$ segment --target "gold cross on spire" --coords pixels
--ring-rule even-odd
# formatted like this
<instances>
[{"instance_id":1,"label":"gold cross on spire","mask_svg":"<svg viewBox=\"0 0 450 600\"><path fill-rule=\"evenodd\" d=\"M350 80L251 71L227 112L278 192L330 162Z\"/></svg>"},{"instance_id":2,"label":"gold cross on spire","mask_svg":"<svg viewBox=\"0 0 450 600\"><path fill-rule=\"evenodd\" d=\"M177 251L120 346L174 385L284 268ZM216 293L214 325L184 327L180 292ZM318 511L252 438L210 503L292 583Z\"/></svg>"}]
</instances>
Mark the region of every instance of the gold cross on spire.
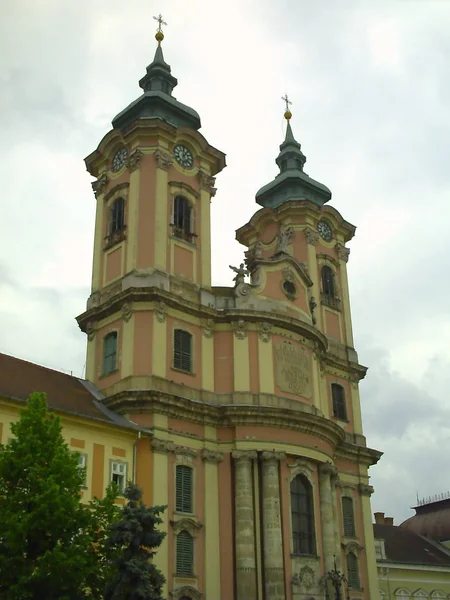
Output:
<instances>
[{"instance_id":1,"label":"gold cross on spire","mask_svg":"<svg viewBox=\"0 0 450 600\"><path fill-rule=\"evenodd\" d=\"M159 45L164 38L164 34L162 30L162 25L168 26L167 25L167 24L163 19L162 15L160 14L157 16L152 17L158 22L158 28L155 37L158 42Z\"/></svg>"},{"instance_id":2,"label":"gold cross on spire","mask_svg":"<svg viewBox=\"0 0 450 600\"><path fill-rule=\"evenodd\" d=\"M285 103L286 107L284 115L285 119L289 121L292 116L292 114L289 108L289 105L293 104L292 103L288 98L287 93L281 98Z\"/></svg>"}]
</instances>

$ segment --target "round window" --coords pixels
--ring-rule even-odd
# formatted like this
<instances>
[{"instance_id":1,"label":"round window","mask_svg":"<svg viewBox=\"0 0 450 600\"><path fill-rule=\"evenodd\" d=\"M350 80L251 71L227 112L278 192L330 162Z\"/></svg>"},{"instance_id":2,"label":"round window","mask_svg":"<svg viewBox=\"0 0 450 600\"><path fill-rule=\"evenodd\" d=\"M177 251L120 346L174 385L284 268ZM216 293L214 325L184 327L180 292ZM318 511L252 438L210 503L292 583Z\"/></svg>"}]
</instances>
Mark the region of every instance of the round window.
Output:
<instances>
[{"instance_id":1,"label":"round window","mask_svg":"<svg viewBox=\"0 0 450 600\"><path fill-rule=\"evenodd\" d=\"M283 288L286 294L290 296L295 296L296 292L296 287L294 283L290 281L286 280L283 283Z\"/></svg>"}]
</instances>

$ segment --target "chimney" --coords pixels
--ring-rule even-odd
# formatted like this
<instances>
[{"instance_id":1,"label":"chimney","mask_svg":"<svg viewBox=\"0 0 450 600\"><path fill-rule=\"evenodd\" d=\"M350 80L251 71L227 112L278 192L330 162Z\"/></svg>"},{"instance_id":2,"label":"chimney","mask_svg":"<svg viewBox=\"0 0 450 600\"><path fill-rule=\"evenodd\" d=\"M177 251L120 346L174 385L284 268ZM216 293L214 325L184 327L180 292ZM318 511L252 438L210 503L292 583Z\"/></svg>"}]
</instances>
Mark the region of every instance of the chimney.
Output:
<instances>
[{"instance_id":1,"label":"chimney","mask_svg":"<svg viewBox=\"0 0 450 600\"><path fill-rule=\"evenodd\" d=\"M375 524L385 524L385 513L381 512L375 512L374 515L375 520Z\"/></svg>"},{"instance_id":2,"label":"chimney","mask_svg":"<svg viewBox=\"0 0 450 600\"><path fill-rule=\"evenodd\" d=\"M394 525L393 521L394 521L393 517L385 517L384 522L385 525L393 526Z\"/></svg>"}]
</instances>

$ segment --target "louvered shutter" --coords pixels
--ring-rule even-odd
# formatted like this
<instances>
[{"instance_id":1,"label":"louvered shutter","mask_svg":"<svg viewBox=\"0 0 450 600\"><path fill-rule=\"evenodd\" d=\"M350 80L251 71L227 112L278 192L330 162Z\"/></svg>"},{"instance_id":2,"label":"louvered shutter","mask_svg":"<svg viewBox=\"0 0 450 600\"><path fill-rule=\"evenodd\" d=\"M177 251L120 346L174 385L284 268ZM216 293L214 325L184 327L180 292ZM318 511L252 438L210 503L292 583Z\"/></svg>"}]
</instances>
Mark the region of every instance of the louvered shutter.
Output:
<instances>
[{"instance_id":1,"label":"louvered shutter","mask_svg":"<svg viewBox=\"0 0 450 600\"><path fill-rule=\"evenodd\" d=\"M193 477L192 468L182 465L178 465L176 468L176 510L180 512L193 513L192 506L193 487L192 484Z\"/></svg>"},{"instance_id":2,"label":"louvered shutter","mask_svg":"<svg viewBox=\"0 0 450 600\"><path fill-rule=\"evenodd\" d=\"M117 340L117 332L112 332L105 337L104 342L103 372L105 374L110 373L116 369L116 362Z\"/></svg>"},{"instance_id":3,"label":"louvered shutter","mask_svg":"<svg viewBox=\"0 0 450 600\"><path fill-rule=\"evenodd\" d=\"M357 559L354 553L350 552L347 556L347 572L348 584L349 588L354 589L359 589L359 583L358 564Z\"/></svg>"},{"instance_id":4,"label":"louvered shutter","mask_svg":"<svg viewBox=\"0 0 450 600\"><path fill-rule=\"evenodd\" d=\"M186 531L184 530L179 533L177 537L176 560L176 571L178 575L187 575L193 573L193 537Z\"/></svg>"},{"instance_id":5,"label":"louvered shutter","mask_svg":"<svg viewBox=\"0 0 450 600\"><path fill-rule=\"evenodd\" d=\"M355 530L354 513L353 502L352 498L347 497L343 497L342 500L343 526L344 532L344 536L351 537L355 536Z\"/></svg>"},{"instance_id":6,"label":"louvered shutter","mask_svg":"<svg viewBox=\"0 0 450 600\"><path fill-rule=\"evenodd\" d=\"M188 372L192 372L192 335L183 330L175 330L174 335L174 367Z\"/></svg>"}]
</instances>

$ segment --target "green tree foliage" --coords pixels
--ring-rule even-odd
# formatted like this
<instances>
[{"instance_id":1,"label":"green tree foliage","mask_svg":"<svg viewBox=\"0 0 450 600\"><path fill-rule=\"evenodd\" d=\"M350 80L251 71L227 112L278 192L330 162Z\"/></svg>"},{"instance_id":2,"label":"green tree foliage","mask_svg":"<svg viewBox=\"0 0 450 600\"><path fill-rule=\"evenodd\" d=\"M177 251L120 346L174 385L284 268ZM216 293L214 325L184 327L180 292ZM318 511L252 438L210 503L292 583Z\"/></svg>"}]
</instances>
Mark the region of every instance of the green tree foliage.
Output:
<instances>
[{"instance_id":1,"label":"green tree foliage","mask_svg":"<svg viewBox=\"0 0 450 600\"><path fill-rule=\"evenodd\" d=\"M110 555L106 556L105 528L117 515L118 510L114 503L116 492L111 488L103 501L96 500L87 506L80 503L80 490L83 484L84 475L78 467L78 455L70 451L62 436L59 418L48 411L45 394L32 394L18 421L10 427L15 438L0 448L0 599L5 600L41 600L46 597L67 600L100 599L111 560Z\"/></svg>"},{"instance_id":2,"label":"green tree foliage","mask_svg":"<svg viewBox=\"0 0 450 600\"><path fill-rule=\"evenodd\" d=\"M124 494L128 502L123 508L120 520L110 525L107 546L118 554L114 562L115 574L106 589L105 600L162 600L162 587L165 580L164 576L150 560L155 555L155 549L159 547L166 534L158 530L157 526L163 522L159 515L164 511L166 507L146 507L141 500L142 492L136 484L129 483Z\"/></svg>"}]
</instances>

